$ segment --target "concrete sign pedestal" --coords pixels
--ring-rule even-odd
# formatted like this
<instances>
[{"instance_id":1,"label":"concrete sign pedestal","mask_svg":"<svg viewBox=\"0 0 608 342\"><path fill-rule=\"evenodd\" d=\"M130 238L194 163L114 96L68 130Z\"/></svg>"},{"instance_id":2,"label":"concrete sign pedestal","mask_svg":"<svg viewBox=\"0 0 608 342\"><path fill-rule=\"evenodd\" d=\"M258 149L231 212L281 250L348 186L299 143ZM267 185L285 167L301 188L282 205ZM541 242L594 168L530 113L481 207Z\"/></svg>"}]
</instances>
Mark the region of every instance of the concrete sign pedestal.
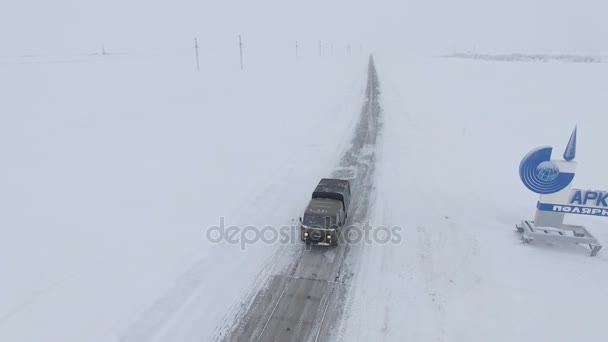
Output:
<instances>
[{"instance_id":1,"label":"concrete sign pedestal","mask_svg":"<svg viewBox=\"0 0 608 342\"><path fill-rule=\"evenodd\" d=\"M516 225L517 230L522 234L522 241L525 243L529 243L533 241L556 242L562 242L588 245L591 251L589 255L595 256L602 247L596 238L583 226L563 224L560 228L544 226L536 226L533 221L522 220L521 224Z\"/></svg>"}]
</instances>

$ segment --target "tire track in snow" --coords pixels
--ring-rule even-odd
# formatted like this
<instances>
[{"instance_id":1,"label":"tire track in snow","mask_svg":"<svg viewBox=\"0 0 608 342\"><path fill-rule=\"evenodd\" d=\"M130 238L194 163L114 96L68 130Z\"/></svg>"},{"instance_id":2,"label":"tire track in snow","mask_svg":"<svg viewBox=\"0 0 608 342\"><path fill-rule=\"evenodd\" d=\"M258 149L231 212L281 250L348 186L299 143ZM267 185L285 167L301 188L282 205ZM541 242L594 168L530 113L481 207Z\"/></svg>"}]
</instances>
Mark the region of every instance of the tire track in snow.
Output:
<instances>
[{"instance_id":1,"label":"tire track in snow","mask_svg":"<svg viewBox=\"0 0 608 342\"><path fill-rule=\"evenodd\" d=\"M0 325L1 325L17 314L21 312L46 294L49 293L58 287L80 276L83 272L79 270L61 278L42 288L33 292L28 298L9 311L4 314L0 316Z\"/></svg>"},{"instance_id":2,"label":"tire track in snow","mask_svg":"<svg viewBox=\"0 0 608 342\"><path fill-rule=\"evenodd\" d=\"M187 307L187 303L194 297L205 290L204 283L215 261L206 256L190 264L185 273L178 277L164 293L133 322L123 331L118 339L121 342L138 342L143 341L166 340L163 334L167 322L181 314L182 311L192 309ZM247 200L243 200L243 203L257 203L257 198L265 193L272 193L277 184L271 183L268 185L260 186L249 193ZM273 202L266 204L277 209L281 207L281 198L277 197ZM226 257L230 257L230 250L222 249L214 256ZM272 256L268 256L268 261L264 264L270 264L272 261ZM255 212L256 208L250 208L251 212ZM260 277L264 275L263 271L257 276ZM212 246L211 248L220 247L218 246ZM262 185L268 182L261 182ZM271 173L274 177L275 172ZM261 280L256 279L256 282Z\"/></svg>"}]
</instances>

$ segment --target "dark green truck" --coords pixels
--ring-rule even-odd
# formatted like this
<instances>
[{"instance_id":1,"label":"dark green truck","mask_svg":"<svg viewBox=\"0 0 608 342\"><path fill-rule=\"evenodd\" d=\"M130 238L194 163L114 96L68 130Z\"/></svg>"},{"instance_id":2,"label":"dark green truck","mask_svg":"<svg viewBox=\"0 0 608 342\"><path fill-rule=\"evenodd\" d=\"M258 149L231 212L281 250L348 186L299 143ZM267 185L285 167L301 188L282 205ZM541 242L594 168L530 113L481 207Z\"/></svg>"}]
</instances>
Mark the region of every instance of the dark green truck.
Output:
<instances>
[{"instance_id":1,"label":"dark green truck","mask_svg":"<svg viewBox=\"0 0 608 342\"><path fill-rule=\"evenodd\" d=\"M299 218L301 223L300 228L301 240L307 244L313 244L329 246L334 246L338 244L338 232L341 227L345 225L348 214L348 209L351 197L350 182L347 180L324 178L319 182L312 195L312 198L307 206L303 217Z\"/></svg>"}]
</instances>

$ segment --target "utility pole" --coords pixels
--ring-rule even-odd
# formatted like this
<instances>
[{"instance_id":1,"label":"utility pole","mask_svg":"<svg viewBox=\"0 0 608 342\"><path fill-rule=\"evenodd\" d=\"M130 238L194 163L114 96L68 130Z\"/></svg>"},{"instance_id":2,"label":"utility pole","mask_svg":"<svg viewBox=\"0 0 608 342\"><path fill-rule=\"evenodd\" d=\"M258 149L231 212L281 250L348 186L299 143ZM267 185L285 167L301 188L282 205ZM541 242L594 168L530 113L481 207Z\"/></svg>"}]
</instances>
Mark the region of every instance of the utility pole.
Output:
<instances>
[{"instance_id":1,"label":"utility pole","mask_svg":"<svg viewBox=\"0 0 608 342\"><path fill-rule=\"evenodd\" d=\"M238 35L239 42L240 58L240 65L242 71L244 69L243 58L243 46L242 39L241 35Z\"/></svg>"},{"instance_id":2,"label":"utility pole","mask_svg":"<svg viewBox=\"0 0 608 342\"><path fill-rule=\"evenodd\" d=\"M200 71L199 59L199 55L198 51L199 47L197 42L197 38L194 38L195 46L194 45L196 57L197 69L197 71Z\"/></svg>"},{"instance_id":3,"label":"utility pole","mask_svg":"<svg viewBox=\"0 0 608 342\"><path fill-rule=\"evenodd\" d=\"M105 45L102 45L102 55L105 55L103 56L107 55L105 48Z\"/></svg>"},{"instance_id":4,"label":"utility pole","mask_svg":"<svg viewBox=\"0 0 608 342\"><path fill-rule=\"evenodd\" d=\"M347 46L347 52L348 56L351 56L351 46L349 43Z\"/></svg>"}]
</instances>

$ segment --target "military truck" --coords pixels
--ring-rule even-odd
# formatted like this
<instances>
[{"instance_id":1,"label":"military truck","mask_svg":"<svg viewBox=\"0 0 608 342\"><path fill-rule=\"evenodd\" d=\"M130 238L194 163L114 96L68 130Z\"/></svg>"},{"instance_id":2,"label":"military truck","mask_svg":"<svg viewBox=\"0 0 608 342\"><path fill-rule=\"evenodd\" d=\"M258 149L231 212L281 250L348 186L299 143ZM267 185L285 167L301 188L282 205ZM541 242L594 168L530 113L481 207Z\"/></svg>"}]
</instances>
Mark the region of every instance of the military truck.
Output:
<instances>
[{"instance_id":1,"label":"military truck","mask_svg":"<svg viewBox=\"0 0 608 342\"><path fill-rule=\"evenodd\" d=\"M313 244L329 246L336 246L338 243L338 231L346 222L351 197L350 184L349 180L322 178L312 194L312 198L306 208L303 218L300 216L300 228L301 240L308 245Z\"/></svg>"}]
</instances>

